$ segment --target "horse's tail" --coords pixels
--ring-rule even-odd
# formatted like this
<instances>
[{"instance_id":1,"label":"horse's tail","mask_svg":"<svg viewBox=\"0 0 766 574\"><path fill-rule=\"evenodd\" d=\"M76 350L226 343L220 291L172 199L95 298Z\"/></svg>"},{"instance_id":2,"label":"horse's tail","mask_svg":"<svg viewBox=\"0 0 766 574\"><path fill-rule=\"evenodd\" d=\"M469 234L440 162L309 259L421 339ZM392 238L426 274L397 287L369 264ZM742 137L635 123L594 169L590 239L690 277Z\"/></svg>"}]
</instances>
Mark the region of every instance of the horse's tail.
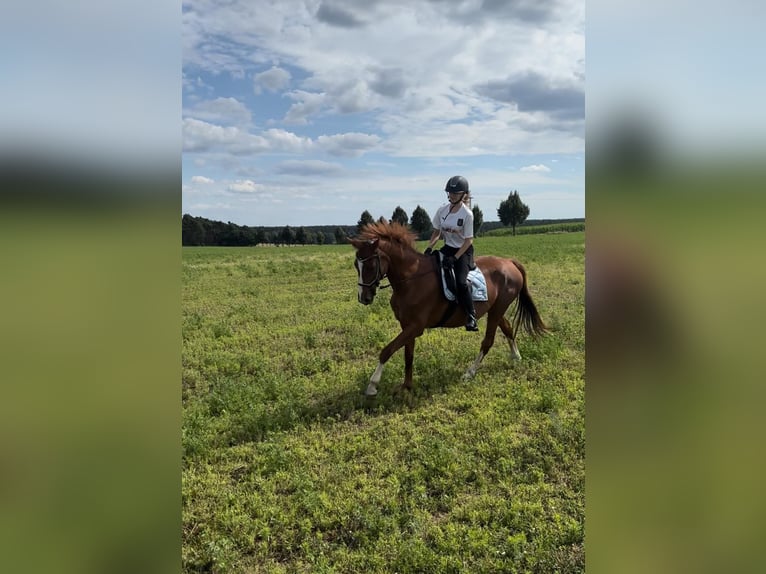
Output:
<instances>
[{"instance_id":1,"label":"horse's tail","mask_svg":"<svg viewBox=\"0 0 766 574\"><path fill-rule=\"evenodd\" d=\"M520 326L523 326L525 331L532 336L541 336L547 333L548 329L541 318L534 302L528 289L526 271L523 265L512 258L512 261L522 274L523 284L518 296L518 303L513 322L513 331L514 339Z\"/></svg>"}]
</instances>

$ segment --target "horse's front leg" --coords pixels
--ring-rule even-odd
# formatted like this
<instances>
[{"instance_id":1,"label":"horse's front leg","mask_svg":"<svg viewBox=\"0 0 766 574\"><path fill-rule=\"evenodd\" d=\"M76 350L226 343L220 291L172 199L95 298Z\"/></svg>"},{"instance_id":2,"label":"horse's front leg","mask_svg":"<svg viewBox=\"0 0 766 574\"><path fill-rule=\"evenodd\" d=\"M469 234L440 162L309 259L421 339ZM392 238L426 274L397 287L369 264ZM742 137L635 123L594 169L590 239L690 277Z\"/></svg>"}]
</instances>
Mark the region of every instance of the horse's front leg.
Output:
<instances>
[{"instance_id":1,"label":"horse's front leg","mask_svg":"<svg viewBox=\"0 0 766 574\"><path fill-rule=\"evenodd\" d=\"M381 352L379 358L379 363L375 371L369 381L366 391L366 396L375 396L377 393L377 386L380 381L382 374L384 365L397 350L405 345L411 346L410 351L405 350L405 381L404 386L410 389L412 374L412 359L414 355L414 339L422 332L422 328L411 326L402 330ZM409 376L409 386L406 385Z\"/></svg>"},{"instance_id":2,"label":"horse's front leg","mask_svg":"<svg viewBox=\"0 0 766 574\"><path fill-rule=\"evenodd\" d=\"M405 390L412 391L413 360L414 360L415 338L407 341L404 346L405 368L405 374L403 383L398 390Z\"/></svg>"}]
</instances>

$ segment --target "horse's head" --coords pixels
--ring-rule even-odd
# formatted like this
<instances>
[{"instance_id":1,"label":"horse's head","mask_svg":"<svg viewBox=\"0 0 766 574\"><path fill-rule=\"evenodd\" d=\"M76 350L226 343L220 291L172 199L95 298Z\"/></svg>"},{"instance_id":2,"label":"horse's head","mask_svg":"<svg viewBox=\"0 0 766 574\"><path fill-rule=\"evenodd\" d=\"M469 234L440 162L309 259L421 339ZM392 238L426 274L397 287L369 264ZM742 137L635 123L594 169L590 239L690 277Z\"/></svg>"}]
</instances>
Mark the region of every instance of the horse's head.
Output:
<instances>
[{"instance_id":1,"label":"horse's head","mask_svg":"<svg viewBox=\"0 0 766 574\"><path fill-rule=\"evenodd\" d=\"M354 264L358 274L358 299L361 304L368 305L372 303L376 294L380 282L386 275L388 262L387 258L378 250L379 240L376 238L367 240L351 240L352 245L356 248L356 256Z\"/></svg>"}]
</instances>

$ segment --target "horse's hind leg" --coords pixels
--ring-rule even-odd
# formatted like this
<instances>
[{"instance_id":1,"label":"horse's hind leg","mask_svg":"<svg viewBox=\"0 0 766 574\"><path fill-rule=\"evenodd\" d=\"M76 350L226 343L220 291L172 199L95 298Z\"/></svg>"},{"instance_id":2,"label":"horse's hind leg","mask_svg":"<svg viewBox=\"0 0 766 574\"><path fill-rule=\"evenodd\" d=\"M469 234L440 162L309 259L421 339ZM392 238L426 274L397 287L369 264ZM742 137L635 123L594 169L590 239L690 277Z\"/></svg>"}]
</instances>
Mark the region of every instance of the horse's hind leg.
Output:
<instances>
[{"instance_id":1,"label":"horse's hind leg","mask_svg":"<svg viewBox=\"0 0 766 574\"><path fill-rule=\"evenodd\" d=\"M499 321L499 325L502 331L506 338L510 348L512 360L520 360L521 356L518 350L513 331L510 323L504 315Z\"/></svg>"},{"instance_id":2,"label":"horse's hind leg","mask_svg":"<svg viewBox=\"0 0 766 574\"><path fill-rule=\"evenodd\" d=\"M497 327L498 325L498 317L493 316L490 312L487 317L487 325L484 338L481 345L480 351L472 365L468 368L463 377L465 379L472 379L475 375L483 359L487 354L493 345Z\"/></svg>"}]
</instances>

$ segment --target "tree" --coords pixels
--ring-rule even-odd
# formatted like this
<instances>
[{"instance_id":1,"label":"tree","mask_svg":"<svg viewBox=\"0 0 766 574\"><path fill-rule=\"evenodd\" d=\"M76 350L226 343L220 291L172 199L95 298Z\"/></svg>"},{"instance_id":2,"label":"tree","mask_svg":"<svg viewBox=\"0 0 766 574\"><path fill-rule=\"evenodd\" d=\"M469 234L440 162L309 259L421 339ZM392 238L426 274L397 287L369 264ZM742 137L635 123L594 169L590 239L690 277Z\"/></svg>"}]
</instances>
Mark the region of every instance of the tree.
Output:
<instances>
[{"instance_id":1,"label":"tree","mask_svg":"<svg viewBox=\"0 0 766 574\"><path fill-rule=\"evenodd\" d=\"M301 225L296 232L295 237L295 242L298 244L305 244L309 243L308 239L308 235L306 229Z\"/></svg>"},{"instance_id":2,"label":"tree","mask_svg":"<svg viewBox=\"0 0 766 574\"><path fill-rule=\"evenodd\" d=\"M404 226L408 226L409 218L406 212L399 206L397 206L394 211L391 218L391 223L399 223Z\"/></svg>"},{"instance_id":3,"label":"tree","mask_svg":"<svg viewBox=\"0 0 766 574\"><path fill-rule=\"evenodd\" d=\"M483 223L483 213L477 204L471 208L474 216L473 228L473 232L474 236L477 236L480 229Z\"/></svg>"},{"instance_id":4,"label":"tree","mask_svg":"<svg viewBox=\"0 0 766 574\"><path fill-rule=\"evenodd\" d=\"M263 244L269 241L267 232L260 226L255 232L255 244Z\"/></svg>"},{"instance_id":5,"label":"tree","mask_svg":"<svg viewBox=\"0 0 766 574\"><path fill-rule=\"evenodd\" d=\"M497 211L499 217L504 226L512 225L513 235L515 235L516 226L524 222L527 218L530 212L529 207L522 202L517 190L509 194L508 199L502 201Z\"/></svg>"},{"instance_id":6,"label":"tree","mask_svg":"<svg viewBox=\"0 0 766 574\"><path fill-rule=\"evenodd\" d=\"M360 232L365 226L374 222L373 216L366 210L362 214L360 219L357 223L357 231Z\"/></svg>"},{"instance_id":7,"label":"tree","mask_svg":"<svg viewBox=\"0 0 766 574\"><path fill-rule=\"evenodd\" d=\"M295 233L293 229L289 226L285 226L282 231L280 238L282 243L290 245L295 242Z\"/></svg>"},{"instance_id":8,"label":"tree","mask_svg":"<svg viewBox=\"0 0 766 574\"><path fill-rule=\"evenodd\" d=\"M337 244L341 244L345 243L346 239L346 234L344 230L340 227L336 227L335 231L334 232L335 241Z\"/></svg>"},{"instance_id":9,"label":"tree","mask_svg":"<svg viewBox=\"0 0 766 574\"><path fill-rule=\"evenodd\" d=\"M418 205L413 212L410 221L410 225L413 230L417 234L419 239L427 239L429 238L433 228L430 217L426 211L422 207Z\"/></svg>"},{"instance_id":10,"label":"tree","mask_svg":"<svg viewBox=\"0 0 766 574\"><path fill-rule=\"evenodd\" d=\"M194 217L188 214L184 214L182 218L182 245L192 245L196 246L204 244L205 236L205 228L200 218Z\"/></svg>"}]
</instances>

